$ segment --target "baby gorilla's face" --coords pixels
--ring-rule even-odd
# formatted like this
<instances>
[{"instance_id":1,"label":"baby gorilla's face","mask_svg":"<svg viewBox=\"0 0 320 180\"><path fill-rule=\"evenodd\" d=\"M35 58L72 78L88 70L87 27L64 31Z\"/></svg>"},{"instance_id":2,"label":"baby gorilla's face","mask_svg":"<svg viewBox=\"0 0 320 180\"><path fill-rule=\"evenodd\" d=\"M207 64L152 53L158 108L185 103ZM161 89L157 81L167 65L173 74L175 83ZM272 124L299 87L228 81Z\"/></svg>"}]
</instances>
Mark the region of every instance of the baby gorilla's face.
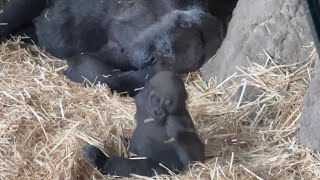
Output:
<instances>
[{"instance_id":1,"label":"baby gorilla's face","mask_svg":"<svg viewBox=\"0 0 320 180\"><path fill-rule=\"evenodd\" d=\"M181 113L183 108L185 108L185 102L187 98L187 94L183 83L179 76L172 72L168 71L162 71L154 76L147 84L142 92L136 96L137 104L138 108L143 107L148 115L148 117L153 118L157 122L164 123L168 115L177 115Z\"/></svg>"},{"instance_id":2,"label":"baby gorilla's face","mask_svg":"<svg viewBox=\"0 0 320 180\"><path fill-rule=\"evenodd\" d=\"M156 90L151 90L149 94L148 100L148 104L150 108L149 111L149 112L157 122L162 122L166 119L169 114L173 114L178 111L178 107L181 103L178 102L178 99L174 96L174 93L168 94L163 94L160 92Z\"/></svg>"}]
</instances>

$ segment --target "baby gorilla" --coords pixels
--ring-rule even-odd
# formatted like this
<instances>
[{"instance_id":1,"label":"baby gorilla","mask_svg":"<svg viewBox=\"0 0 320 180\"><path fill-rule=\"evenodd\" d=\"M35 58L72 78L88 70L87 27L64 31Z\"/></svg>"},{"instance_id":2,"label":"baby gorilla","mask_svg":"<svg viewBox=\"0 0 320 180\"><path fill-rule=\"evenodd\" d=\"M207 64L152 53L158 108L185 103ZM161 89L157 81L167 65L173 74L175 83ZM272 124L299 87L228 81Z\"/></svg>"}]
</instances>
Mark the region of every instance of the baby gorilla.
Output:
<instances>
[{"instance_id":1,"label":"baby gorilla","mask_svg":"<svg viewBox=\"0 0 320 180\"><path fill-rule=\"evenodd\" d=\"M197 135L196 130L189 113L186 108L186 104L187 94L182 80L175 73L168 71L162 71L149 80L144 89L135 98L135 103L137 107L137 111L135 117L137 121L136 129L134 130L129 150L138 157L145 157L141 158L129 159L113 155L108 157L101 151L97 148L88 144L84 146L82 150L85 158L104 175L130 176L132 174L136 174L146 176L153 176L156 174L169 174L168 169L176 173L183 171L192 163L197 161L204 162L204 145Z\"/></svg>"}]
</instances>

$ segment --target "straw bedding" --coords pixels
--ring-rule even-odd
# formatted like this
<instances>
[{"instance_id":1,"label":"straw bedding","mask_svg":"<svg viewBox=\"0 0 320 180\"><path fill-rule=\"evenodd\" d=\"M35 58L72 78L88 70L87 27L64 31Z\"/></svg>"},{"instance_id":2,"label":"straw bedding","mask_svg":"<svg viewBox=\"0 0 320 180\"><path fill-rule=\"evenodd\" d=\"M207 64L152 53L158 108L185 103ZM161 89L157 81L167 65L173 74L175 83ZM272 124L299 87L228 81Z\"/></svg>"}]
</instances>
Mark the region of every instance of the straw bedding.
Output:
<instances>
[{"instance_id":1,"label":"straw bedding","mask_svg":"<svg viewBox=\"0 0 320 180\"><path fill-rule=\"evenodd\" d=\"M135 107L132 98L111 94L108 88L103 85L88 87L70 81L63 76L62 72L66 65L65 62L40 51L37 47L22 48L17 41L8 41L0 46L0 106L0 179L111 179L115 177L103 177L86 162L82 158L80 149L84 143L90 143L96 145L105 150L106 154L116 154L127 156L126 150L128 145L126 138L130 137L135 124L134 119ZM298 146L297 135L299 127L298 119L304 94L312 76L313 66L316 55L315 50L309 58L299 64L281 66L270 58L264 67L255 64L245 69L239 69L239 73L229 78L223 84L218 84L214 80L207 85L196 72L184 77L189 95L188 106L199 132L200 137L206 144L206 154L208 159L205 163L192 166L190 171L178 176L162 176L156 178L163 179L311 179L317 179L320 174L320 154ZM250 88L259 91L258 98L250 102L246 102L245 95ZM241 83L234 83L233 78L242 78ZM240 98L234 98L236 94L240 94ZM135 176L134 179L140 179L144 177Z\"/></svg>"}]
</instances>

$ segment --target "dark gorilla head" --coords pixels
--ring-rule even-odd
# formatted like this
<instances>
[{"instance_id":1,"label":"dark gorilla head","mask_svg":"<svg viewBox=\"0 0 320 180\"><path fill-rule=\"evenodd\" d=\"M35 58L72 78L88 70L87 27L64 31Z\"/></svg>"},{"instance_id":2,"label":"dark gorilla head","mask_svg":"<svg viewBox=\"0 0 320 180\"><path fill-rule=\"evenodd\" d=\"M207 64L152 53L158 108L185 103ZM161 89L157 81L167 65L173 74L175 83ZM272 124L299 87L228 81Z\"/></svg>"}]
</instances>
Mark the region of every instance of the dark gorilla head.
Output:
<instances>
[{"instance_id":1,"label":"dark gorilla head","mask_svg":"<svg viewBox=\"0 0 320 180\"><path fill-rule=\"evenodd\" d=\"M142 92L137 95L135 99L137 107L137 111L142 111L149 117L153 118L155 121L160 122L164 121L168 115L180 115L181 113L185 113L186 101L187 97L187 93L185 89L184 84L180 77L174 73L170 71L162 71L155 75L146 85Z\"/></svg>"},{"instance_id":2,"label":"dark gorilla head","mask_svg":"<svg viewBox=\"0 0 320 180\"><path fill-rule=\"evenodd\" d=\"M186 10L175 10L168 13L161 17L161 19L137 34L127 48L129 59L134 66L139 69L144 68L157 61L162 60L166 61L172 65L175 72L180 73L184 73L194 71L200 68L206 60L209 60L215 53L220 46L222 41L222 25L219 20L206 13L198 8Z\"/></svg>"}]
</instances>

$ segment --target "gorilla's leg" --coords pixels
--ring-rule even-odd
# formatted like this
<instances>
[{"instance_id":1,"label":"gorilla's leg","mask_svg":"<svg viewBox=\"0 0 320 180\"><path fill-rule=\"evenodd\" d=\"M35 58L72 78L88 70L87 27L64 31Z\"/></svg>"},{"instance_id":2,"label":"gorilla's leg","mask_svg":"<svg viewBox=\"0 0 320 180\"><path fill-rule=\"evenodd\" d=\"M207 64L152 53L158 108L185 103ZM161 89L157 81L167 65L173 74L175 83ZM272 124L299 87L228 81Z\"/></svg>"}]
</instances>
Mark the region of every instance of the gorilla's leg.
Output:
<instances>
[{"instance_id":1,"label":"gorilla's leg","mask_svg":"<svg viewBox=\"0 0 320 180\"><path fill-rule=\"evenodd\" d=\"M48 0L10 0L5 6L2 13L0 13L0 38L4 38L9 36L11 34L15 34L21 28L23 28L32 24L32 19L38 16L41 12L48 4Z\"/></svg>"},{"instance_id":2,"label":"gorilla's leg","mask_svg":"<svg viewBox=\"0 0 320 180\"><path fill-rule=\"evenodd\" d=\"M89 163L95 167L104 175L114 175L119 176L128 177L132 174L135 174L145 176L154 176L156 171L157 174L168 174L168 172L165 168L161 167L158 163L150 159L129 159L117 156L110 156L109 158L101 151L97 148L91 145L87 144L82 148L82 152L84 157Z\"/></svg>"},{"instance_id":3,"label":"gorilla's leg","mask_svg":"<svg viewBox=\"0 0 320 180\"><path fill-rule=\"evenodd\" d=\"M87 144L84 147L83 145L82 151L84 158L93 166L98 168L98 170L102 169L105 163L107 162L108 158L102 151L95 147L91 145Z\"/></svg>"}]
</instances>

